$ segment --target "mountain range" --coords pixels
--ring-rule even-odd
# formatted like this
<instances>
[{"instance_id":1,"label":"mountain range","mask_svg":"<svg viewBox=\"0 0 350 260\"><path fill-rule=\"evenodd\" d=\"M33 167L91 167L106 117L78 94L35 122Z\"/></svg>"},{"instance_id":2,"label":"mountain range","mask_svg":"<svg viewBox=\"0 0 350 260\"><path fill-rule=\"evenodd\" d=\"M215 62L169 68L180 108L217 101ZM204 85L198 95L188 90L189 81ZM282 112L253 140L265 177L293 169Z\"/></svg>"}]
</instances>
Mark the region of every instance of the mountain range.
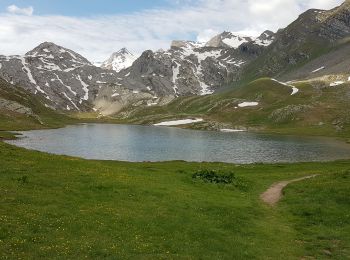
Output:
<instances>
[{"instance_id":1,"label":"mountain range","mask_svg":"<svg viewBox=\"0 0 350 260\"><path fill-rule=\"evenodd\" d=\"M115 114L128 107L147 107L164 105L179 97L196 96L204 96L241 86L256 79L264 77L272 77L282 82L308 80L322 81L329 85L335 82L346 82L350 74L349 63L347 59L350 49L348 42L350 34L350 2L346 1L340 6L329 11L312 9L300 15L296 21L275 33L267 30L258 37L240 35L230 32L224 32L203 43L187 41L173 41L169 49L156 51L147 50L138 57L124 48L112 54L110 58L97 66L73 51L49 42L43 43L22 56L0 56L0 77L10 84L18 86L32 94L39 96L44 106L54 110L68 112L95 112L102 115L110 115Z\"/></svg>"},{"instance_id":2,"label":"mountain range","mask_svg":"<svg viewBox=\"0 0 350 260\"><path fill-rule=\"evenodd\" d=\"M44 42L23 56L0 56L0 77L12 84L20 86L34 94L44 97L46 106L54 109L66 111L94 111L98 110L103 114L109 114L118 112L120 108L130 104L147 105L154 105L167 103L178 96L212 94L215 90L236 79L244 64L248 63L255 59L260 52L273 41L274 36L272 32L267 31L257 38L235 35L231 33L225 32L215 37L207 43L198 43L187 41L173 41L170 49L166 51L161 50L156 52L146 51L138 58L125 48L113 53L109 59L97 66L73 51L49 42Z\"/></svg>"}]
</instances>

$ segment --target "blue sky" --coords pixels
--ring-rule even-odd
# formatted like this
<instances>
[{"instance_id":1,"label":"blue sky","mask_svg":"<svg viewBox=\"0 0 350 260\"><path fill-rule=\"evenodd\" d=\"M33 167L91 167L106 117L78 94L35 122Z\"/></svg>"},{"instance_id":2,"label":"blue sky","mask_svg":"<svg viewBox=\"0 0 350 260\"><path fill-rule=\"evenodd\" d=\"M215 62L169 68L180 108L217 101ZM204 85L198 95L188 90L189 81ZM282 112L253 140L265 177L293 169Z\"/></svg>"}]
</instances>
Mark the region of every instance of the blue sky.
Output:
<instances>
[{"instance_id":1,"label":"blue sky","mask_svg":"<svg viewBox=\"0 0 350 260\"><path fill-rule=\"evenodd\" d=\"M137 54L149 49L153 50L168 49L172 40L195 40L203 42L220 33L226 31L252 36L256 36L268 29L275 31L288 25L303 12L310 8L329 9L341 4L344 0L182 0L0 0L0 55L24 54L46 40L73 50L83 55L91 61L103 61L114 52L124 47Z\"/></svg>"},{"instance_id":2,"label":"blue sky","mask_svg":"<svg viewBox=\"0 0 350 260\"><path fill-rule=\"evenodd\" d=\"M169 8L174 5L170 3L177 1L165 0L0 0L0 8L5 11L8 5L15 5L20 7L33 6L37 15L50 15L54 14L72 16L88 16L101 15L120 14L141 11L145 9L162 8Z\"/></svg>"}]
</instances>

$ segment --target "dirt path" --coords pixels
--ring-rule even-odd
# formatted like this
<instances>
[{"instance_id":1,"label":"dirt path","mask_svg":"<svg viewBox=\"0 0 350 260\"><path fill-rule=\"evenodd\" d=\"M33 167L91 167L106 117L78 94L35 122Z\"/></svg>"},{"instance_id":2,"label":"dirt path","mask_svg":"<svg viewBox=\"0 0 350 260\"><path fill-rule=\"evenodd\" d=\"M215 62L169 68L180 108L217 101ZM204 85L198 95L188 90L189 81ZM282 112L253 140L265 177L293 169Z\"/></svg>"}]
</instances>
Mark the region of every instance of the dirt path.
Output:
<instances>
[{"instance_id":1,"label":"dirt path","mask_svg":"<svg viewBox=\"0 0 350 260\"><path fill-rule=\"evenodd\" d=\"M273 184L267 191L262 194L261 194L260 198L266 203L272 206L273 206L281 199L283 190L288 184L316 177L317 175L310 175L312 176L308 176L292 180L288 181L283 181Z\"/></svg>"}]
</instances>

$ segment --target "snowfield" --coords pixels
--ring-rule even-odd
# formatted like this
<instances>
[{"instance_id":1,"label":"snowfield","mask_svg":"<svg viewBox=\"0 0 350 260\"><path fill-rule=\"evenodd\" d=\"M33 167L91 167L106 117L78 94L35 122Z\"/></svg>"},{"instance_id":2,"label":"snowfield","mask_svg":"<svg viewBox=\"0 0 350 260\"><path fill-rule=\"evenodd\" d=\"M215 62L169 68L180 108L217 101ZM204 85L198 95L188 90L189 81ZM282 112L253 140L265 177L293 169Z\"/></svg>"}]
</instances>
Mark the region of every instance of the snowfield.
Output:
<instances>
[{"instance_id":1,"label":"snowfield","mask_svg":"<svg viewBox=\"0 0 350 260\"><path fill-rule=\"evenodd\" d=\"M200 118L196 118L198 119L188 119L178 120L170 121L166 121L159 123L153 125L155 126L173 126L189 124L201 122L205 121L204 120Z\"/></svg>"}]
</instances>

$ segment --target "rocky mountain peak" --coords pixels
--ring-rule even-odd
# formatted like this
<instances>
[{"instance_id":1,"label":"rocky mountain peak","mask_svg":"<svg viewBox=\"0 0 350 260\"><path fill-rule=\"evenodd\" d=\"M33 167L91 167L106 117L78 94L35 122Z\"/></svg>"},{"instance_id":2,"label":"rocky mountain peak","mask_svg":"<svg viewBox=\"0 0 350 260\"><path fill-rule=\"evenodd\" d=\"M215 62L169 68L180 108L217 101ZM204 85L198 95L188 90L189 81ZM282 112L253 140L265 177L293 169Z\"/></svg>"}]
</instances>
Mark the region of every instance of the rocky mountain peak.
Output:
<instances>
[{"instance_id":1,"label":"rocky mountain peak","mask_svg":"<svg viewBox=\"0 0 350 260\"><path fill-rule=\"evenodd\" d=\"M115 52L111 55L109 59L102 63L101 68L112 70L118 72L131 66L133 62L138 58L133 54L128 50L129 49L123 48L116 52Z\"/></svg>"},{"instance_id":2,"label":"rocky mountain peak","mask_svg":"<svg viewBox=\"0 0 350 260\"><path fill-rule=\"evenodd\" d=\"M91 65L91 64L87 59L75 52L55 44L51 42L44 42L39 45L32 50L26 53L25 56L32 57L39 57L47 59L57 60L64 61L75 64L86 65Z\"/></svg>"},{"instance_id":3,"label":"rocky mountain peak","mask_svg":"<svg viewBox=\"0 0 350 260\"><path fill-rule=\"evenodd\" d=\"M118 51L113 54L115 55L120 54L124 55L129 54L133 55L132 54L128 49L124 47L125 48L123 48Z\"/></svg>"},{"instance_id":4,"label":"rocky mountain peak","mask_svg":"<svg viewBox=\"0 0 350 260\"><path fill-rule=\"evenodd\" d=\"M264 40L268 40L274 37L275 35L275 33L269 30L267 30L263 32L258 38L259 39Z\"/></svg>"},{"instance_id":5,"label":"rocky mountain peak","mask_svg":"<svg viewBox=\"0 0 350 260\"><path fill-rule=\"evenodd\" d=\"M274 41L275 37L275 33L269 30L265 30L260 36L253 40L253 43L258 45L267 46L271 44Z\"/></svg>"}]
</instances>

